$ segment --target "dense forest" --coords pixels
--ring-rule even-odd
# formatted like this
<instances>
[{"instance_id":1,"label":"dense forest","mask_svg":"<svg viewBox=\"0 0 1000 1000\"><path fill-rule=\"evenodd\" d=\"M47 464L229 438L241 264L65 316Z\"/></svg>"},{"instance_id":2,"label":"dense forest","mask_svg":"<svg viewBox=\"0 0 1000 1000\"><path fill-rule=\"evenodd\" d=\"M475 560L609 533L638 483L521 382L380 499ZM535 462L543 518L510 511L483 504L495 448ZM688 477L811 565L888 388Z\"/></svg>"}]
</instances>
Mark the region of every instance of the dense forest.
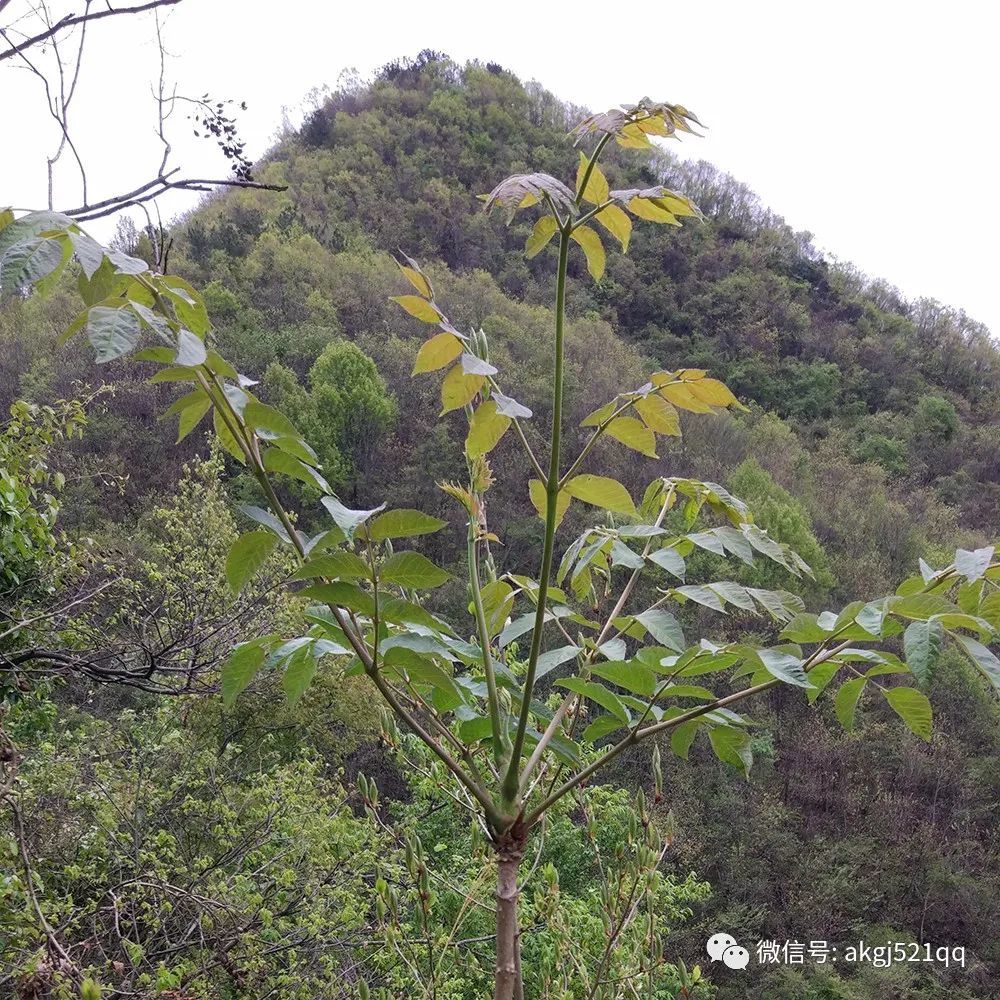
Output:
<instances>
[{"instance_id":1,"label":"dense forest","mask_svg":"<svg viewBox=\"0 0 1000 1000\"><path fill-rule=\"evenodd\" d=\"M279 554L237 599L222 570L256 485L203 423L177 443L176 421L158 418L180 393L129 358L98 365L85 337L58 344L79 309L74 278L65 276L47 295L18 298L0 307L0 428L0 513L34 507L37 521L0 530L0 591L44 612L31 628L0 630L3 661L27 646L53 651L34 674L0 673L7 733L21 755L18 830L0 829L0 996L53 997L60 970L38 962L40 934L56 934L110 996L225 997L360 996L337 985L364 978L407 996L407 967L391 961L371 918L384 880L403 885L418 831L444 908L456 909L477 878L475 833L437 794L433 770L407 770L380 736L376 704L361 679L324 667L299 701L279 705L280 678L263 674L233 706L218 697L218 662L246 635L290 632L303 610L278 584L289 571ZM889 592L917 569L990 544L1000 520L1000 350L984 325L932 300L907 301L890 285L828 260L739 182L702 161L609 146L602 165L613 188L668 186L700 206L704 222L634 228L626 255L609 239L604 277L591 281L584 256L570 258L567 290L566 435L582 446L591 409L659 369L703 368L729 386L747 409L681 416L683 436L660 439L655 460L602 441L595 450L604 469L639 497L651 476L699 477L743 500L769 535L802 555L813 575L798 580L777 563L729 570L740 585L796 591L814 611ZM285 190L214 194L169 229L169 269L203 292L222 354L257 382L254 393L286 414L318 453L327 483L351 507L419 508L456 528L427 537L420 551L447 569L465 559L464 523L439 485L465 476L460 412L439 416L438 382L410 378L425 331L388 298L408 291L396 261L400 250L422 266L456 327L484 331L491 357L542 426L547 421L553 256L524 257L531 221L490 219L479 198L507 175L533 170L573 178L581 154L565 135L586 113L499 67L423 53L327 97L256 166L256 176ZM778 686L755 707L749 779L697 742L681 760L666 744L654 811L670 832L657 891L668 960L704 969L690 996L779 1000L987 999L998 992L1000 736L997 700L968 660L949 649L928 681L935 735L924 743L879 701L861 702L855 729L845 732L831 702ZM630 862L632 795L650 787L654 750L641 744L552 818L525 919L525 962L546 985L557 980L569 946L603 948L599 888ZM741 941L918 941L966 948L966 966L778 964L744 975L707 962L703 942L721 930ZM491 525L504 526L493 552L497 574L535 573L542 528L525 489L516 442L508 434L492 453ZM485 996L475 947L441 964L440 998ZM698 606L684 620L721 643L757 634L764 626L750 613L720 617ZM429 939L434 931L419 893L402 901L401 926ZM122 223L114 248L151 261L150 234ZM435 591L436 610L462 611L469 601L459 574ZM315 503L322 491L306 482L285 486L289 499ZM723 558L707 548L688 562L712 573ZM565 536L584 530L584 513L570 508ZM475 914L462 928L463 940L484 934ZM620 951L640 947L623 931ZM679 979L654 995L675 997ZM1000 631L1000 603L987 620Z\"/></svg>"}]
</instances>

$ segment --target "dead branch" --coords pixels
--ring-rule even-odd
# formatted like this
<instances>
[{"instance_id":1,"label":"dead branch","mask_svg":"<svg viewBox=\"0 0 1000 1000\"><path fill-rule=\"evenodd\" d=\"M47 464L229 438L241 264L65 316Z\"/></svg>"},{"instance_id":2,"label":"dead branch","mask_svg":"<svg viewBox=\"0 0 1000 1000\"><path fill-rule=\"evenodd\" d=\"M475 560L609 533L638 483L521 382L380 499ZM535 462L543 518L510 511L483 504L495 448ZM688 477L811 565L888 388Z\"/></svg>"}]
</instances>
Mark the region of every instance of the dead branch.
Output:
<instances>
[{"instance_id":1,"label":"dead branch","mask_svg":"<svg viewBox=\"0 0 1000 1000\"><path fill-rule=\"evenodd\" d=\"M89 11L76 15L69 15L50 25L47 29L16 44L8 42L10 47L0 53L0 61L18 56L27 50L59 35L76 26L114 16L139 14L162 7L176 5L182 0L152 0L145 4L129 7L108 8L95 11ZM0 13L6 7L10 0L5 0L0 5Z\"/></svg>"}]
</instances>

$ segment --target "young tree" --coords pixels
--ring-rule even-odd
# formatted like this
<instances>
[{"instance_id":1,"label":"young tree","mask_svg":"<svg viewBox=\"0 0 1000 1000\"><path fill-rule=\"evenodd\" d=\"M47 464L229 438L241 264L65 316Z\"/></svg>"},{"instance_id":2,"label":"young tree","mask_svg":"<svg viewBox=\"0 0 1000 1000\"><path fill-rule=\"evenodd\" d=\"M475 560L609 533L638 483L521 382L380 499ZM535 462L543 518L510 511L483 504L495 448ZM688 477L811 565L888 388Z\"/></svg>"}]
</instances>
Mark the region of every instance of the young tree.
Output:
<instances>
[{"instance_id":1,"label":"young tree","mask_svg":"<svg viewBox=\"0 0 1000 1000\"><path fill-rule=\"evenodd\" d=\"M554 240L557 253L550 424L541 454L529 441L530 410L504 391L483 331L462 332L448 321L424 272L408 257L400 266L414 293L395 297L402 309L436 329L417 354L415 374L448 369L441 383L442 412L465 411L468 481L440 485L466 512L470 642L466 622L449 622L427 608L421 594L447 581L448 573L402 542L440 530L446 522L416 510L350 509L327 489L315 453L287 417L252 394L253 383L218 354L202 297L180 278L150 272L142 262L98 246L70 219L50 213L0 219L0 289L5 295L52 281L72 255L80 262L85 308L65 336L85 331L102 362L133 353L147 330L156 344L133 355L160 366L153 378L190 387L172 406L182 439L210 413L218 440L257 480L263 504L242 509L259 526L237 539L226 560L231 587L243 588L278 544L295 554L311 629L301 637L255 637L237 646L222 671L223 696L231 702L264 666L281 669L288 698L300 698L324 656L343 656L378 689L396 723L421 741L492 844L496 867L496 1000L523 997L518 913L520 865L528 844L549 811L635 744L664 736L680 758L703 736L720 759L746 773L752 760L742 703L783 683L803 690L812 701L837 678L836 715L850 728L862 694L876 691L918 737L930 739L931 707L923 691L947 635L999 687L1000 662L987 646L997 638L1000 568L992 548L956 553L953 564L936 571L925 564L893 594L814 616L792 593L745 587L729 580L697 584L686 581L686 558L696 547L745 561L768 559L798 577L811 571L801 558L757 527L745 505L716 484L667 476L654 478L638 503L621 483L589 470L596 443L607 437L654 457L659 437L680 435L679 409L696 415L741 405L725 385L697 369L654 372L645 384L619 393L583 420L590 435L578 453L567 457L563 449L564 333L569 253L579 246L595 281L604 273L605 251L596 224L627 249L634 218L671 225L700 216L691 201L663 187L612 191L598 161L611 140L626 148L648 146L650 136L692 132L698 119L682 106L644 101L587 118L575 131L579 142L596 138L591 154L581 153L575 188L540 172L509 177L486 198L486 210L541 210L525 249L533 257ZM510 429L524 451L527 488L544 526L537 578L496 574L489 548L499 537L488 523L489 453ZM724 614L730 607L766 616L777 634L769 645L690 641L671 609L691 603ZM301 532L274 487L275 475L319 486L332 525L312 537ZM571 503L595 512L594 524L557 553L557 529ZM884 647L902 634L903 659Z\"/></svg>"}]
</instances>

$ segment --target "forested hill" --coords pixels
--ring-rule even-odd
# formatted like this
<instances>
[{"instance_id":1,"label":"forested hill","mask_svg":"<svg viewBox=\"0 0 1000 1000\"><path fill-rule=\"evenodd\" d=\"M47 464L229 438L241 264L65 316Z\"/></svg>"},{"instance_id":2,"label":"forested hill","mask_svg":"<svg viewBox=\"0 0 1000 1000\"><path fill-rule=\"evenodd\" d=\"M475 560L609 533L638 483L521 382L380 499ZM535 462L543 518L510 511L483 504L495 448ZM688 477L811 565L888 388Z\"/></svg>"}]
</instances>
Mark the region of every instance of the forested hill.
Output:
<instances>
[{"instance_id":1,"label":"forested hill","mask_svg":"<svg viewBox=\"0 0 1000 1000\"><path fill-rule=\"evenodd\" d=\"M710 218L707 226L637 227L627 256L611 250L605 279L597 285L581 279L571 291L572 308L580 316L595 312L635 349L662 365L689 364L710 368L747 398L791 421L807 440L842 434L848 453L920 488L928 485L970 525L988 525L998 509L996 406L1000 384L1000 356L985 327L932 301L905 302L889 285L825 261L806 235L793 232L743 185L706 164L660 154L648 157L620 150L608 170L612 188L664 183L692 198ZM534 83L525 85L499 68L421 61L388 67L373 85L334 96L273 152L263 174L290 185L285 197L239 195L223 199L190 219L183 248L202 279L235 277L260 329L327 322L333 312L349 337L375 331L336 292L336 267L310 266L329 275L313 294L314 305L291 311L288 279L280 267L261 283L261 269L271 253L307 268L312 238L331 254L356 253L367 246L443 263L455 273L489 272L505 295L529 302L548 302L552 262L548 254L526 262L521 251L531 220L505 228L485 217L477 197L513 171L540 170L561 177L574 176L577 154L565 137L583 112L561 103ZM226 257L245 258L246 267L222 270Z\"/></svg>"},{"instance_id":2,"label":"forested hill","mask_svg":"<svg viewBox=\"0 0 1000 1000\"><path fill-rule=\"evenodd\" d=\"M892 286L825 259L743 185L707 164L656 152L608 151L605 169L613 188L667 185L693 199L707 218L681 226L636 226L627 255L607 241L607 274L596 284L586 276L584 256L570 256L567 426L655 368L699 367L726 381L750 408L746 414L685 421L685 434L652 461L604 447L600 462L634 491L658 474L692 475L722 483L749 503L761 525L800 552L816 571L804 594L814 609L891 590L923 559L941 566L955 548L986 544L1000 520L1000 351L985 327L935 301L906 302ZM453 323L481 327L518 398L545 420L554 268L551 248L526 262L522 251L532 223L486 217L480 197L510 173L538 170L572 181L579 158L566 133L585 113L492 64L461 65L425 54L385 68L373 82L334 93L257 165L258 179L288 185L283 193L241 190L210 199L175 226L169 267L203 290L226 356L259 381L258 395L281 406L317 449L333 488L355 506L384 499L456 519L435 483L460 476L463 462L457 414L440 419L436 384L409 378L425 329L387 300L405 288L391 255L401 249L425 266ZM934 680L935 742L925 747L877 708L862 708L864 733L843 733L830 709L779 692L759 715L775 734L755 737L756 769L749 783L723 772L707 754L672 769L665 791L678 820L678 862L712 883L717 895L685 952L698 956L706 925L751 938L857 938L871 933L969 946L974 968L948 995L986 998L997 964L996 774L1000 751L996 706L957 657ZM0 316L0 406L20 397L42 400L79 395L78 378L116 383L114 401L97 400L67 488L63 522L102 537L109 518L132 527L177 483L183 462L208 446L197 432L175 447L173 427L153 419L177 393L171 384L149 387L135 362L92 367L83 337L58 351L54 341L77 310L69 289L47 300L17 301ZM942 989L924 968L865 971L847 981L821 970L807 985L800 970L776 970L762 995L777 1000L928 1000ZM490 522L503 538L501 569L534 571L539 533L513 449L505 441L492 455L498 476ZM743 570L756 585L789 586L788 576ZM444 563L457 556L442 532L427 551ZM124 249L143 255L149 243L123 228ZM640 754L615 776L624 782L648 764ZM444 587L442 599L462 606L465 593ZM724 983L719 997L742 997L738 983ZM697 93L661 95L697 107ZM237 473L231 494L249 489Z\"/></svg>"}]
</instances>

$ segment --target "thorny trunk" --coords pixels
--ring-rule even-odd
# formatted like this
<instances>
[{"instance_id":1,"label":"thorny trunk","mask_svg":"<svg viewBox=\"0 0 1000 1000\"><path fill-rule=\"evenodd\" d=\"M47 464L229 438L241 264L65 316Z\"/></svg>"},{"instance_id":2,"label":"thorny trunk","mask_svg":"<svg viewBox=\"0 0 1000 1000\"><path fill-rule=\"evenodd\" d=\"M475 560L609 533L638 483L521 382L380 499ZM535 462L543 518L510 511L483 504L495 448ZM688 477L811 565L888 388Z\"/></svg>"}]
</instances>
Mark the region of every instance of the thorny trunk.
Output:
<instances>
[{"instance_id":1,"label":"thorny trunk","mask_svg":"<svg viewBox=\"0 0 1000 1000\"><path fill-rule=\"evenodd\" d=\"M498 838L494 844L497 860L496 921L496 964L494 1000L524 1000L520 955L520 936L518 912L519 891L518 880L519 868L525 845L525 832L519 822L510 831Z\"/></svg>"}]
</instances>

